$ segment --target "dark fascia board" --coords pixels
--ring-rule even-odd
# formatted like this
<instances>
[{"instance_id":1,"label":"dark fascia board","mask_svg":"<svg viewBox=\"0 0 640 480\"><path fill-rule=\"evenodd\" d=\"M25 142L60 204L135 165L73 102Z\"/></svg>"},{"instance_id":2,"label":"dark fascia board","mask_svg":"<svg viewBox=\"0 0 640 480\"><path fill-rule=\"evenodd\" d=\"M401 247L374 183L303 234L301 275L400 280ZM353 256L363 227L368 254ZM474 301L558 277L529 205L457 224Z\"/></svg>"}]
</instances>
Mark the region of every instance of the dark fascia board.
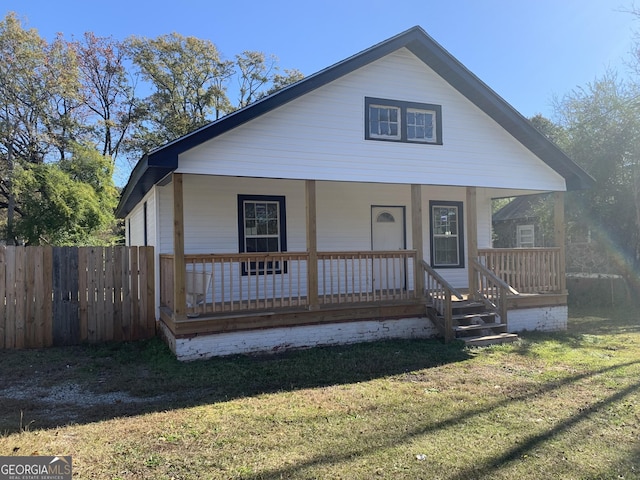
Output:
<instances>
[{"instance_id":1,"label":"dark fascia board","mask_svg":"<svg viewBox=\"0 0 640 480\"><path fill-rule=\"evenodd\" d=\"M142 199L151 189L157 183L174 170L178 166L176 161L176 167L162 167L150 165L148 155L144 155L141 160L137 163L131 174L128 182L124 188L120 197L120 200L115 212L116 218L124 218Z\"/></svg>"},{"instance_id":2,"label":"dark fascia board","mask_svg":"<svg viewBox=\"0 0 640 480\"><path fill-rule=\"evenodd\" d=\"M284 88L275 93L209 124L195 131L152 151L139 162L125 187L117 212L118 216L126 216L150 188L149 181L162 178L178 167L178 155L200 144L264 114L389 54L401 48L406 47L450 84L492 118L526 147L565 178L568 190L590 188L595 182L592 178L535 128L532 124L451 55L420 27L416 26L410 29ZM158 169L154 174L147 171Z\"/></svg>"}]
</instances>

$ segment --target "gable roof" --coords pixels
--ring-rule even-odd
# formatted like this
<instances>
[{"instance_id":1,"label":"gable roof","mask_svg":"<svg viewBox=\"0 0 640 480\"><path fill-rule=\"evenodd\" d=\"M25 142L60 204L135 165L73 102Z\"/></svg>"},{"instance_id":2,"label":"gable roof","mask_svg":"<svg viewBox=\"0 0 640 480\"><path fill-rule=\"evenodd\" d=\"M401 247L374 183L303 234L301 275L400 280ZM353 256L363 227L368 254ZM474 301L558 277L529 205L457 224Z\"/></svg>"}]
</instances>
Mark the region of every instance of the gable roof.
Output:
<instances>
[{"instance_id":1,"label":"gable roof","mask_svg":"<svg viewBox=\"0 0 640 480\"><path fill-rule=\"evenodd\" d=\"M544 193L543 194L527 195L516 197L507 204L501 208L492 215L492 222L498 222L511 221L516 220L533 219L538 217L539 213L534 207L538 206L544 199L548 197L548 194Z\"/></svg>"},{"instance_id":2,"label":"gable roof","mask_svg":"<svg viewBox=\"0 0 640 480\"><path fill-rule=\"evenodd\" d=\"M177 168L179 154L291 101L404 47L410 51L463 95L488 115L527 148L565 179L568 190L588 188L594 184L594 180L554 144L538 131L533 125L436 42L421 27L417 26L410 29L284 88L270 95L144 155L133 170L128 182L123 191L116 212L117 217L125 217L153 186Z\"/></svg>"}]
</instances>

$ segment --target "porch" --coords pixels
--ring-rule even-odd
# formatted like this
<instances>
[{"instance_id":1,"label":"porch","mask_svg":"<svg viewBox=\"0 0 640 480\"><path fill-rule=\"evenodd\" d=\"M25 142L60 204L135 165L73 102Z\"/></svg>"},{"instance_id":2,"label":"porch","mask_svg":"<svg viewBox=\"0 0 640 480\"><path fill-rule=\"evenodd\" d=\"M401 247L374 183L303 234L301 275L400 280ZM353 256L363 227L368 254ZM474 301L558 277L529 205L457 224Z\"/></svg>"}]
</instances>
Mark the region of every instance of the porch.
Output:
<instances>
[{"instance_id":1,"label":"porch","mask_svg":"<svg viewBox=\"0 0 640 480\"><path fill-rule=\"evenodd\" d=\"M424 261L419 261L415 250L389 251L320 252L312 264L309 252L201 254L184 255L185 268L175 275L175 255L160 255L160 318L175 338L238 331L360 321L375 319L430 318L446 341L452 340L461 329L454 313L455 306L468 299L483 304L486 311L492 312L495 323L478 327L506 329L510 310L567 304L561 251L560 247L523 249L479 249L477 258L469 259L470 288L456 289ZM180 283L184 286L184 304L175 304Z\"/></svg>"},{"instance_id":2,"label":"porch","mask_svg":"<svg viewBox=\"0 0 640 480\"><path fill-rule=\"evenodd\" d=\"M299 183L287 185L296 188L298 227L291 229L299 234L298 251L279 251L259 253L224 252L204 254L185 251L185 233L183 175L174 173L171 178L173 217L173 252L159 255L159 310L162 328L169 342L197 337L219 342L238 331L233 341L245 344L245 339L279 334L282 344L290 345L288 338L299 334L301 326L310 328L300 341L301 345L311 345L319 331L328 332L327 342L345 343L380 337L407 336L443 336L446 342L461 336L467 338L489 330L498 335L507 334L509 312L514 309L565 306L563 231L563 199L561 191L556 194L556 227L559 246L555 248L498 250L478 247L478 231L482 231L481 243L486 246L488 240L484 227L478 227L477 187L463 187L462 201L455 205L455 215L461 214L464 205L466 238L456 237L457 252L451 269L434 269L429 260L429 224L424 222L423 208L432 207L423 197L423 185L387 186L385 192L405 195L403 201L388 203L397 205L403 233L407 237L400 248L383 250L370 238L369 248L350 251L326 251L318 248L316 180L306 180L302 190ZM322 206L345 191L334 184L322 184ZM377 333L344 338L340 329L356 329L368 322ZM453 313L463 300L476 309L462 317ZM372 220L375 203L361 196L355 200L371 206ZM201 345L204 356L211 352L211 345ZM475 325L464 322L479 318L488 319ZM482 192L483 208L487 206L487 194ZM321 221L328 221L326 206ZM479 216L487 225L486 212ZM404 211L410 212L405 226ZM323 245L332 244L323 236ZM375 192L360 186L360 191Z\"/></svg>"}]
</instances>

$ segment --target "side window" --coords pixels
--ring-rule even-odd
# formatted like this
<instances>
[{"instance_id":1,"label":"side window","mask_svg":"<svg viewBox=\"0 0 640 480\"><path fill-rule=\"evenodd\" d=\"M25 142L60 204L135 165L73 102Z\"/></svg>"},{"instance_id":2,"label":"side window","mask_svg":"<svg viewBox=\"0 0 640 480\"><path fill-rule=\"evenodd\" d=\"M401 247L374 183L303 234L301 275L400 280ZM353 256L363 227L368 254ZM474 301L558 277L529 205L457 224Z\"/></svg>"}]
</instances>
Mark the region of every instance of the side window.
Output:
<instances>
[{"instance_id":1,"label":"side window","mask_svg":"<svg viewBox=\"0 0 640 480\"><path fill-rule=\"evenodd\" d=\"M464 236L462 202L430 201L430 208L431 264L433 268L464 268Z\"/></svg>"},{"instance_id":2,"label":"side window","mask_svg":"<svg viewBox=\"0 0 640 480\"><path fill-rule=\"evenodd\" d=\"M239 253L286 252L286 221L285 196L238 195L238 215ZM282 267L281 262L268 262L268 266L261 262L249 262L243 265L243 275L250 273L262 274L267 273L281 273Z\"/></svg>"}]
</instances>

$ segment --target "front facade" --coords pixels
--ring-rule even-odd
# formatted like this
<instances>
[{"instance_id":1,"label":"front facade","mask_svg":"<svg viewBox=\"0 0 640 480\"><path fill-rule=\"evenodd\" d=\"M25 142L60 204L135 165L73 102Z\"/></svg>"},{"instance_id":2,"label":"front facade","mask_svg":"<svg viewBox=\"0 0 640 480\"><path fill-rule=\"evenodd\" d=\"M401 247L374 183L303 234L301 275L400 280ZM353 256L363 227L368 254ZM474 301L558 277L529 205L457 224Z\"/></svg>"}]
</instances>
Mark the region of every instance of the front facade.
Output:
<instances>
[{"instance_id":1,"label":"front facade","mask_svg":"<svg viewBox=\"0 0 640 480\"><path fill-rule=\"evenodd\" d=\"M167 339L179 358L190 359L217 355L369 340L376 338L448 335L452 316L446 302L453 297L483 295L509 329L538 328L556 329L566 323L566 294L563 281L562 248L529 251L544 274L507 287L508 271L496 269L507 264L524 266L523 258L497 257L491 248L491 198L556 191L556 227L562 233L562 191L589 186L591 179L420 29L415 27L145 156L134 171L117 210L125 220L128 244L156 247L158 319ZM546 293L546 300L523 297L528 294ZM513 323L507 326L507 310Z\"/></svg>"}]
</instances>

